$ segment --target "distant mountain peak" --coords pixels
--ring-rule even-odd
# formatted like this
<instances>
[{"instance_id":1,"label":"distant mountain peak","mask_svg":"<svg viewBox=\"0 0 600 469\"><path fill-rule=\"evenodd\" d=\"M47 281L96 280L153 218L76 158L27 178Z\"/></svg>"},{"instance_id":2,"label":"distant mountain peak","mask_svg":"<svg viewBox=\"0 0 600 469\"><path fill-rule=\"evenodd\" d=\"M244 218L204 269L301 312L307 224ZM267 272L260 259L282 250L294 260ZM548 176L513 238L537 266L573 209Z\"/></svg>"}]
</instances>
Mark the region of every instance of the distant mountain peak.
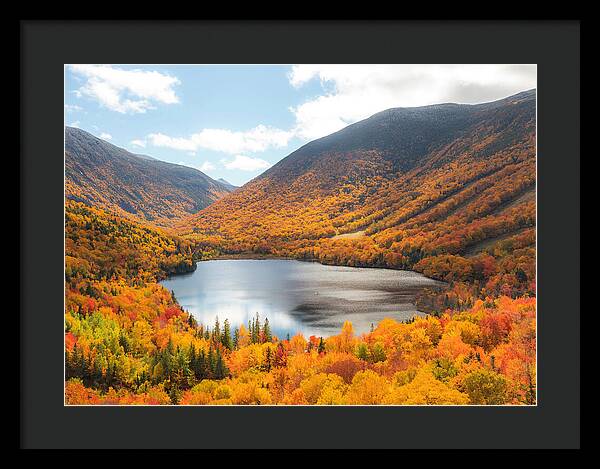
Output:
<instances>
[{"instance_id":1,"label":"distant mountain peak","mask_svg":"<svg viewBox=\"0 0 600 469\"><path fill-rule=\"evenodd\" d=\"M235 188L239 187L232 184L223 178L219 178L216 180L222 183L227 186L232 187L230 188Z\"/></svg>"}]
</instances>

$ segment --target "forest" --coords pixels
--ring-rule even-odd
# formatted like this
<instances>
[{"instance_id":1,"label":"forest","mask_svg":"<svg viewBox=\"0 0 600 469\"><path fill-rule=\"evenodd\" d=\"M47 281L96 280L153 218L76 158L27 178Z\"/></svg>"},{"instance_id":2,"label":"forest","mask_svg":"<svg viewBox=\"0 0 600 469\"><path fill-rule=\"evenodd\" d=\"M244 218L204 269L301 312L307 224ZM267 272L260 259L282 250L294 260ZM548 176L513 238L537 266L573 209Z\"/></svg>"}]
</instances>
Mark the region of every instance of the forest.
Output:
<instances>
[{"instance_id":1,"label":"forest","mask_svg":"<svg viewBox=\"0 0 600 469\"><path fill-rule=\"evenodd\" d=\"M190 241L77 202L66 202L65 402L70 405L113 404L175 405L226 404L342 405L385 404L423 405L458 404L534 404L536 394L535 297L514 294L480 298L473 295L472 284L458 282L444 294L437 313L403 322L384 319L367 334L355 335L351 322L345 322L338 335L327 337L274 337L267 318L257 317L246 326L231 328L226 318L209 325L198 324L157 281L169 274L193 270L194 260L212 257L216 253L196 247ZM481 272L493 268L482 261ZM444 268L432 263L432 270Z\"/></svg>"}]
</instances>

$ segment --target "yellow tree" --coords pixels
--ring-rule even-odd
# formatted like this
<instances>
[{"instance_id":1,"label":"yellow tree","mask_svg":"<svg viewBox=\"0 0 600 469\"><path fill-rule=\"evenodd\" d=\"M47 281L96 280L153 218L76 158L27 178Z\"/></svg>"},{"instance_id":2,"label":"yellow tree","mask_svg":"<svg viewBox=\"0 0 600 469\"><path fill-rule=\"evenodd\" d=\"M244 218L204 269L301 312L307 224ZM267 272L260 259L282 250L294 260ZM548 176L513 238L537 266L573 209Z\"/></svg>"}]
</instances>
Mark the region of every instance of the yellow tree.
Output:
<instances>
[{"instance_id":1,"label":"yellow tree","mask_svg":"<svg viewBox=\"0 0 600 469\"><path fill-rule=\"evenodd\" d=\"M414 378L410 383L393 389L386 400L386 404L421 405L433 405L468 404L470 400L468 396L438 380L433 376L428 366L419 370Z\"/></svg>"}]
</instances>

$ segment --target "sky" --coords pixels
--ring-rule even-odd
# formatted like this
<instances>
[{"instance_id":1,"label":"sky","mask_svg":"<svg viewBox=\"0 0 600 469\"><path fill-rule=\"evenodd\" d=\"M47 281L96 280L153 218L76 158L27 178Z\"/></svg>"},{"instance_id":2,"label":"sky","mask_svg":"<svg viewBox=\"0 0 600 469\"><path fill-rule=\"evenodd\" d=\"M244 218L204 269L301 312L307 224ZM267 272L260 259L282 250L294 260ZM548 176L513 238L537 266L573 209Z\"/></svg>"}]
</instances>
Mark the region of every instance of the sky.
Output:
<instances>
[{"instance_id":1,"label":"sky","mask_svg":"<svg viewBox=\"0 0 600 469\"><path fill-rule=\"evenodd\" d=\"M81 128L128 151L199 169L215 179L222 178L240 187L292 152L310 141L330 134L350 124L392 107L408 107L451 102L472 104L491 101L536 87L537 69L535 65L307 65L131 65L74 64L65 66L65 125Z\"/></svg>"}]
</instances>

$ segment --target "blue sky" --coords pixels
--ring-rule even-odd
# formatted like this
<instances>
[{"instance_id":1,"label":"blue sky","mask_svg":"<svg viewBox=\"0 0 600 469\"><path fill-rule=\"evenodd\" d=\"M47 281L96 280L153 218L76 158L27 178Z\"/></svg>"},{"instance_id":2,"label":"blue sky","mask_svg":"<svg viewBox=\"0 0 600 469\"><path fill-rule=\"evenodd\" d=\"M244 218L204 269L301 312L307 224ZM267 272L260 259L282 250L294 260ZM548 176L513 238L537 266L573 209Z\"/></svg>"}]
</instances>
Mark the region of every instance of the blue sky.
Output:
<instances>
[{"instance_id":1,"label":"blue sky","mask_svg":"<svg viewBox=\"0 0 600 469\"><path fill-rule=\"evenodd\" d=\"M223 178L236 185L244 184L308 141L324 136L375 113L393 107L416 106L446 102L478 103L498 99L536 86L536 65L82 65L65 66L65 124L78 127L132 152L146 154L162 160L197 168L214 178Z\"/></svg>"}]
</instances>

